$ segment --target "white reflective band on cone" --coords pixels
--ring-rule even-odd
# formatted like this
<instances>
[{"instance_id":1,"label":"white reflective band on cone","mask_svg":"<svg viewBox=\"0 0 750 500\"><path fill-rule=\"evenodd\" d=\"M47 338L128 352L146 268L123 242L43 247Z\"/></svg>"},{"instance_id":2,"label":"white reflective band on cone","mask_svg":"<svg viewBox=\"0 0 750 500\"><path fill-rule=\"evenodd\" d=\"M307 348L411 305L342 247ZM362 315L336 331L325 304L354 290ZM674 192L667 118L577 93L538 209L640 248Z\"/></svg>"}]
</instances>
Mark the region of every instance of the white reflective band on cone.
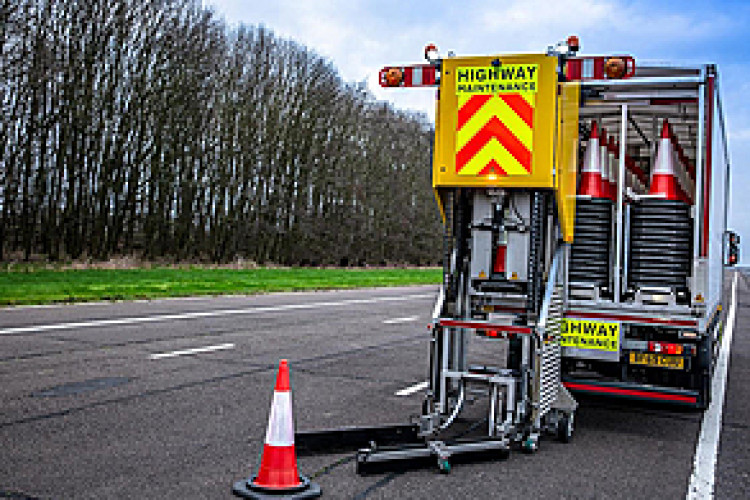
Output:
<instances>
[{"instance_id":1,"label":"white reflective band on cone","mask_svg":"<svg viewBox=\"0 0 750 500\"><path fill-rule=\"evenodd\" d=\"M585 154L582 172L593 173L601 175L601 171L599 159L600 152L599 147L599 138L591 138Z\"/></svg>"},{"instance_id":2,"label":"white reflective band on cone","mask_svg":"<svg viewBox=\"0 0 750 500\"><path fill-rule=\"evenodd\" d=\"M272 446L290 446L294 445L294 431L292 411L292 401L291 392L287 391L281 392L276 391L274 395L265 441L265 444Z\"/></svg>"},{"instance_id":3,"label":"white reflective band on cone","mask_svg":"<svg viewBox=\"0 0 750 500\"><path fill-rule=\"evenodd\" d=\"M610 166L609 170L610 178L610 182L613 186L617 186L619 177L619 160L617 160L614 153L610 151L608 155L609 156Z\"/></svg>"},{"instance_id":4,"label":"white reflective band on cone","mask_svg":"<svg viewBox=\"0 0 750 500\"><path fill-rule=\"evenodd\" d=\"M609 185L611 176L610 171L610 166L607 147L603 140L600 147L600 162L599 162L602 172L602 177L605 182ZM609 193L604 193L608 197Z\"/></svg>"},{"instance_id":5,"label":"white reflective band on cone","mask_svg":"<svg viewBox=\"0 0 750 500\"><path fill-rule=\"evenodd\" d=\"M674 154L672 150L671 142L669 138L661 138L659 147L651 174L652 177L657 174L669 175L676 176L673 168L674 160Z\"/></svg>"}]
</instances>

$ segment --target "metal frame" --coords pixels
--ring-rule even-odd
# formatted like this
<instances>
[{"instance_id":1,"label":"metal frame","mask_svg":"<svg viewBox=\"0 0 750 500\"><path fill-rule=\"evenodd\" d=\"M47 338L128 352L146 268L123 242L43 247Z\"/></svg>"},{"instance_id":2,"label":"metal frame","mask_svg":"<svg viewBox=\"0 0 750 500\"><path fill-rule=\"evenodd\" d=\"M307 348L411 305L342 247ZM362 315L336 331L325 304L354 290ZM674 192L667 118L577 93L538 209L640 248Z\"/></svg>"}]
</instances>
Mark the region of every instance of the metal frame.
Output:
<instances>
[{"instance_id":1,"label":"metal frame","mask_svg":"<svg viewBox=\"0 0 750 500\"><path fill-rule=\"evenodd\" d=\"M604 312L615 308L650 316L658 311L657 317L668 318L694 315L696 307L665 303L654 309L645 304L634 305L622 302L623 280L626 266L628 249L625 244L626 232L624 227L625 215L623 193L620 187L624 185L624 155L631 140L644 142L645 147L649 145L642 137L643 133L629 127L631 122L638 126L642 118L653 115L655 120L673 114L673 119L680 117L687 124L680 127L679 121L672 121L670 125L679 130L695 128L696 181L695 221L702 220L700 197L702 189L699 184L703 171L702 151L704 138L703 115L704 88L706 76L705 67L685 68L665 68L647 67L644 72L648 74L672 73L680 76L657 76L639 77L639 70L633 78L625 80L595 80L581 82L582 88L597 92L600 97L589 95L581 110L581 119L598 117L602 123L607 123L606 117L617 118L620 141L620 154L618 180L618 196L615 206L615 251L613 267L614 300L603 299L597 295L588 300L570 299L570 308ZM689 114L670 112L675 105L651 104L651 99L668 99L673 97L683 99L697 99L697 104L684 104L686 112L692 106L698 117L691 119ZM697 289L705 289L705 280L696 279L698 274L696 269L693 280ZM653 130L655 136L650 142L653 149L658 142L658 130ZM700 235L700 224L695 224L694 239ZM711 315L711 308L706 308L702 316Z\"/></svg>"},{"instance_id":2,"label":"metal frame","mask_svg":"<svg viewBox=\"0 0 750 500\"><path fill-rule=\"evenodd\" d=\"M420 465L435 460L442 471L450 470L450 460L494 456L499 452L507 453L512 442L521 442L525 451L535 451L541 434L544 430L559 432L559 427L572 421L577 404L562 384L560 369L559 322L562 316L563 296L557 290L563 287L568 246L563 244L557 248L550 263L538 320L534 327L523 327L467 318L440 317L445 294L441 289L434 310L432 352L433 363L438 362L440 369L431 373L431 386L439 390L440 396L433 406L429 392L420 422L418 436L425 440L422 444L409 443L399 446L384 446L379 441L359 450L357 456L357 469L359 473L377 472L394 469L401 470L408 465ZM520 370L508 369L479 373L464 367L465 363L456 361L456 350L460 349L461 356L465 357L464 345L456 346L457 332L468 334L471 329L498 329L508 335L520 337L522 344ZM463 408L467 386L469 384L486 384L489 388L489 408L486 438L460 441L447 440L441 436L453 423ZM451 402L446 391L452 380L458 387L458 396ZM459 294L456 302L463 305L463 311L468 311L465 295Z\"/></svg>"}]
</instances>

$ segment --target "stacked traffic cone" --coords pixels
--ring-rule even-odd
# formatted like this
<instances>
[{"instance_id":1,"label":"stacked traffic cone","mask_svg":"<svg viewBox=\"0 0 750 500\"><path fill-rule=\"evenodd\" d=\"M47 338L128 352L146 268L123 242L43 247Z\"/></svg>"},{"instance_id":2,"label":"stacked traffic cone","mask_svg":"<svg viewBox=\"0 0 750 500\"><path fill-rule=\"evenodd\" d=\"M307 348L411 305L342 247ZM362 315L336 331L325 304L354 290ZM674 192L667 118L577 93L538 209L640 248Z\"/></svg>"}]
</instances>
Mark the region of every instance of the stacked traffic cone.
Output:
<instances>
[{"instance_id":1,"label":"stacked traffic cone","mask_svg":"<svg viewBox=\"0 0 750 500\"><path fill-rule=\"evenodd\" d=\"M584 158L578 195L589 196L592 198L608 198L607 192L603 189L604 183L600 161L600 151L598 130L596 122L594 120L591 125L591 132Z\"/></svg>"},{"instance_id":2,"label":"stacked traffic cone","mask_svg":"<svg viewBox=\"0 0 750 500\"><path fill-rule=\"evenodd\" d=\"M680 183L686 196L686 202L692 203L695 188L694 183L695 171L694 167L685 153L676 136L670 127L669 132L677 159Z\"/></svg>"},{"instance_id":3,"label":"stacked traffic cone","mask_svg":"<svg viewBox=\"0 0 750 500\"><path fill-rule=\"evenodd\" d=\"M661 137L655 161L651 174L649 194L659 196L667 200L687 202L687 197L682 189L675 165L675 160L676 156L673 143L670 137L670 131L668 121L664 120Z\"/></svg>"},{"instance_id":4,"label":"stacked traffic cone","mask_svg":"<svg viewBox=\"0 0 750 500\"><path fill-rule=\"evenodd\" d=\"M275 386L274 394L260 466L257 475L253 478L236 482L233 486L234 495L244 498L259 499L281 498L294 499L315 498L321 496L321 489L317 484L298 474L295 446L289 368L287 360L281 360Z\"/></svg>"}]
</instances>

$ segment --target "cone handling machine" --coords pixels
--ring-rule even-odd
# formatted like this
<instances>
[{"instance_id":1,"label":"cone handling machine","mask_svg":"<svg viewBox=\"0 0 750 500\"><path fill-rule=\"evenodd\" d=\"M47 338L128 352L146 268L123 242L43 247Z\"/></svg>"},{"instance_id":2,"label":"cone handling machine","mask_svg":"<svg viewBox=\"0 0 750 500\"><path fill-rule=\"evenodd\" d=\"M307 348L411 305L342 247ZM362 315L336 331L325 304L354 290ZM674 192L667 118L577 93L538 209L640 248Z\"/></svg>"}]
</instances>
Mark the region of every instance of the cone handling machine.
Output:
<instances>
[{"instance_id":1,"label":"cone handling machine","mask_svg":"<svg viewBox=\"0 0 750 500\"><path fill-rule=\"evenodd\" d=\"M552 434L565 443L573 434L577 403L572 394L583 393L643 399L705 407L721 328L724 266L736 262L738 237L726 231L729 166L715 68L637 67L631 56L578 56L579 39L573 36L543 53L442 58L433 44L424 48L427 64L384 68L379 75L383 87L438 87L432 175L435 194L443 222L443 276L430 327L428 386L420 414L411 424L348 428L298 433L295 438L300 453L328 452L356 447L359 473L427 462L449 472L452 462L482 456L503 456L512 448L534 453L543 434ZM465 414L470 405L487 413L467 430Z\"/></svg>"}]
</instances>

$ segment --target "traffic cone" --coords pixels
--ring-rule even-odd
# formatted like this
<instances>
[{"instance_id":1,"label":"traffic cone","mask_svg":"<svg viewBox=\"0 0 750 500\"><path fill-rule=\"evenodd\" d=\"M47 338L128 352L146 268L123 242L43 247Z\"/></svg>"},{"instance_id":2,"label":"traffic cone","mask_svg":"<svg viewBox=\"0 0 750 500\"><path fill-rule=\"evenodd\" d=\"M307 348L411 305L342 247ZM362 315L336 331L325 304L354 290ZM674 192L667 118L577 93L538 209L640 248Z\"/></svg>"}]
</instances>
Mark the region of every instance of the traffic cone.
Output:
<instances>
[{"instance_id":1,"label":"traffic cone","mask_svg":"<svg viewBox=\"0 0 750 500\"><path fill-rule=\"evenodd\" d=\"M674 157L674 163L675 173L680 189L680 193L683 202L691 204L691 193L692 191L689 180L686 166L687 159L681 146L678 141L677 137L672 128L671 125L667 125L667 128L671 143Z\"/></svg>"},{"instance_id":2,"label":"traffic cone","mask_svg":"<svg viewBox=\"0 0 750 500\"><path fill-rule=\"evenodd\" d=\"M686 201L680 185L675 167L675 155L671 139L668 121L665 119L663 125L661 137L654 165L651 173L649 195L659 195L665 199L673 201Z\"/></svg>"},{"instance_id":3,"label":"traffic cone","mask_svg":"<svg viewBox=\"0 0 750 500\"><path fill-rule=\"evenodd\" d=\"M268 499L273 498L298 499L315 498L321 496L321 489L317 484L298 474L294 437L294 429L288 360L282 359L280 363L260 466L257 474L254 478L238 481L233 485L233 491L236 496L253 499Z\"/></svg>"},{"instance_id":4,"label":"traffic cone","mask_svg":"<svg viewBox=\"0 0 750 500\"><path fill-rule=\"evenodd\" d=\"M595 198L606 198L608 197L603 190L603 185L602 170L600 164L600 151L598 130L596 121L592 121L591 128L591 132L584 157L583 166L581 172L581 179L578 194Z\"/></svg>"}]
</instances>

